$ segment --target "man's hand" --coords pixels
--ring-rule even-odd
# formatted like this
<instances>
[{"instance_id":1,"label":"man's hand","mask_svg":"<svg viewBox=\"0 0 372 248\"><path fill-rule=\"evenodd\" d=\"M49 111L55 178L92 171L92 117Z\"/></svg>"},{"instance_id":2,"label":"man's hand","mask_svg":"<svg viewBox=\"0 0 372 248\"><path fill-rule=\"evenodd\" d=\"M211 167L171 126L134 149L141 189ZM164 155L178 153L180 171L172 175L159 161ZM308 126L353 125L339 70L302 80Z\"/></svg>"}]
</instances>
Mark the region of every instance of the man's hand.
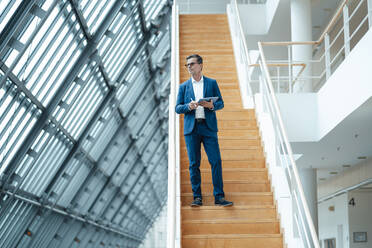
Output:
<instances>
[{"instance_id":1,"label":"man's hand","mask_svg":"<svg viewBox=\"0 0 372 248\"><path fill-rule=\"evenodd\" d=\"M191 101L189 104L189 109L192 110L196 109L198 107L198 103L195 101Z\"/></svg>"},{"instance_id":2,"label":"man's hand","mask_svg":"<svg viewBox=\"0 0 372 248\"><path fill-rule=\"evenodd\" d=\"M199 103L199 105L204 107L205 108L213 109L214 108L213 101L212 99L211 101L207 102L208 101L203 101Z\"/></svg>"}]
</instances>

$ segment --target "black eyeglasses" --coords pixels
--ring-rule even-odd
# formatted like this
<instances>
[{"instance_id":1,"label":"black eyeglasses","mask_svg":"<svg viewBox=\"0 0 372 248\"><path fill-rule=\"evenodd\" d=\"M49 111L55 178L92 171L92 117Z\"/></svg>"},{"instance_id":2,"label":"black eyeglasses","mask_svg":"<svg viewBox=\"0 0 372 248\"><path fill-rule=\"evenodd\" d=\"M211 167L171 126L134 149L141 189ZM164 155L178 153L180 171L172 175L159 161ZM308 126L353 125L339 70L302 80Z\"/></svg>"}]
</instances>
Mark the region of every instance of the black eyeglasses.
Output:
<instances>
[{"instance_id":1,"label":"black eyeglasses","mask_svg":"<svg viewBox=\"0 0 372 248\"><path fill-rule=\"evenodd\" d=\"M185 64L185 67L194 66L192 65L198 64L200 64L196 62L193 62Z\"/></svg>"}]
</instances>

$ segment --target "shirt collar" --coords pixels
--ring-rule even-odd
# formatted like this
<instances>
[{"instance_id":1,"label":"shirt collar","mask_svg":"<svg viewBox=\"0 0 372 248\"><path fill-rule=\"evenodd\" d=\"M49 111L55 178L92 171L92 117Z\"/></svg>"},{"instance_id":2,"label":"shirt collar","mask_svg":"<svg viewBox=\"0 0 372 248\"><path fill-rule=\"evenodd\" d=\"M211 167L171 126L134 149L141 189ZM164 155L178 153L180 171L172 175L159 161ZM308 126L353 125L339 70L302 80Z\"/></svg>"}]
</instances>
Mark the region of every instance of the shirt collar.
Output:
<instances>
[{"instance_id":1,"label":"shirt collar","mask_svg":"<svg viewBox=\"0 0 372 248\"><path fill-rule=\"evenodd\" d=\"M196 81L193 77L191 77L192 83L200 83L204 81L203 79L204 77L202 74L200 81Z\"/></svg>"}]
</instances>

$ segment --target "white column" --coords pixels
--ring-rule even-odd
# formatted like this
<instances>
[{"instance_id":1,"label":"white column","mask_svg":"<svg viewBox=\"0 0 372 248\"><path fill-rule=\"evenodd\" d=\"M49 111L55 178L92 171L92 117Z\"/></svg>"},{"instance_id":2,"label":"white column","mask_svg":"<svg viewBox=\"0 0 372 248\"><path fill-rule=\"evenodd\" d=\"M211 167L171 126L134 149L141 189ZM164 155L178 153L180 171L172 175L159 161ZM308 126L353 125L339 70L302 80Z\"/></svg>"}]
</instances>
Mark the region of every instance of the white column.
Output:
<instances>
[{"instance_id":1,"label":"white column","mask_svg":"<svg viewBox=\"0 0 372 248\"><path fill-rule=\"evenodd\" d=\"M299 169L299 174L302 184L304 191L305 196L307 200L308 206L310 211L316 231L318 232L318 208L317 199L317 184L316 169Z\"/></svg>"},{"instance_id":2,"label":"white column","mask_svg":"<svg viewBox=\"0 0 372 248\"><path fill-rule=\"evenodd\" d=\"M311 0L291 0L291 37L292 41L312 41L312 30L311 7ZM297 61L307 61L312 59L312 45L295 45L292 49L292 55L294 63ZM308 79L309 80L304 80L296 81L292 92L313 92L312 81ZM311 64L306 62L307 65L305 71L301 73L301 76L306 77L311 76L312 68ZM302 69L299 67L293 67L293 79L297 78L298 73Z\"/></svg>"}]
</instances>

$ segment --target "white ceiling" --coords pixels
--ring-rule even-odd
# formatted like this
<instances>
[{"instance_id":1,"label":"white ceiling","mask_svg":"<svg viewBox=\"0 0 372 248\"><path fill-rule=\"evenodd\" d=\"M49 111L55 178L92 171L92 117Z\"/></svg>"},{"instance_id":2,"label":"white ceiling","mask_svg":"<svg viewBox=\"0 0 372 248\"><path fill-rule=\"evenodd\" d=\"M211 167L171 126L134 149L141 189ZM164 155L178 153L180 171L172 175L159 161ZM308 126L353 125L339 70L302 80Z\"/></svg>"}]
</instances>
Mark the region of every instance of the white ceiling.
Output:
<instances>
[{"instance_id":1,"label":"white ceiling","mask_svg":"<svg viewBox=\"0 0 372 248\"><path fill-rule=\"evenodd\" d=\"M313 36L313 40L317 40L331 19L333 15L337 10L338 7L343 0L311 0L312 12L312 16Z\"/></svg>"},{"instance_id":2,"label":"white ceiling","mask_svg":"<svg viewBox=\"0 0 372 248\"><path fill-rule=\"evenodd\" d=\"M296 161L296 162L299 167L308 168L318 168L318 178L327 178L333 175L331 172L339 174L341 172L349 168L344 166L353 166L371 157L372 157L372 148L371 144L372 136L371 128L372 124L372 98L371 98L347 117L329 133L318 142L291 142L294 153L299 154L305 154Z\"/></svg>"}]
</instances>

